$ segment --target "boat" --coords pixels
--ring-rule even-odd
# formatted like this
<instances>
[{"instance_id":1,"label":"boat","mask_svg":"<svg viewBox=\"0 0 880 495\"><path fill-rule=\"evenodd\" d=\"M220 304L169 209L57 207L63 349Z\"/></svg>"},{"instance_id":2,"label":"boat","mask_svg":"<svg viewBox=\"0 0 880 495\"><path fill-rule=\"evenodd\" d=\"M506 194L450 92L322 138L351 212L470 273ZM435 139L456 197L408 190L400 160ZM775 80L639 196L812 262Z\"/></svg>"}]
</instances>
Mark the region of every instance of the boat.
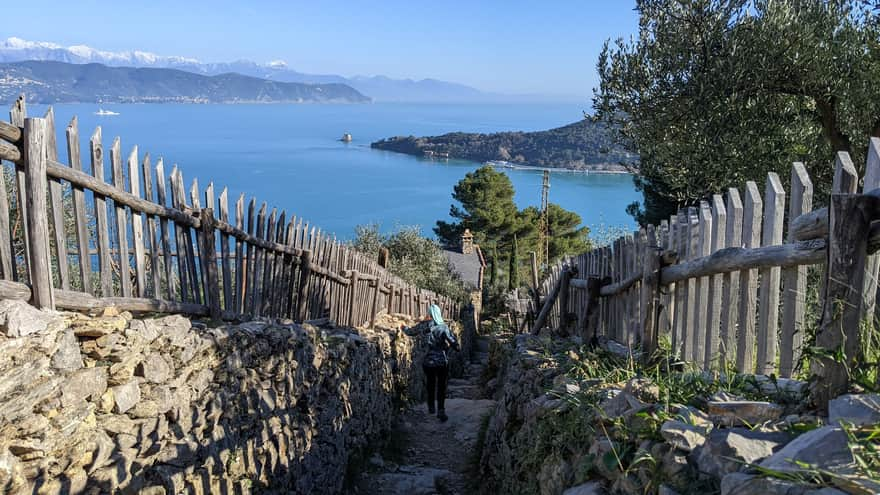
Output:
<instances>
[{"instance_id":1,"label":"boat","mask_svg":"<svg viewBox=\"0 0 880 495\"><path fill-rule=\"evenodd\" d=\"M115 112L101 108L96 112L95 111L95 115L102 116L114 116L121 115L117 112Z\"/></svg>"},{"instance_id":2,"label":"boat","mask_svg":"<svg viewBox=\"0 0 880 495\"><path fill-rule=\"evenodd\" d=\"M352 140L352 135L349 133L344 133L340 141L345 142L351 142Z\"/></svg>"}]
</instances>

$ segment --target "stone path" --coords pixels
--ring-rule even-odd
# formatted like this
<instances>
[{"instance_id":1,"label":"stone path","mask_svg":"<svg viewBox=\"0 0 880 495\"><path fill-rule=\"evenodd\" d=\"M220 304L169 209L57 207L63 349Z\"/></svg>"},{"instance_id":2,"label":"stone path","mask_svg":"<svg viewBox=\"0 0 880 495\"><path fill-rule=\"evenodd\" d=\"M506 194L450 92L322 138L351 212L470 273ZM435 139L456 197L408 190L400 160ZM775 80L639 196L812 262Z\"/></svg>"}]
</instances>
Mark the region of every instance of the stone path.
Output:
<instances>
[{"instance_id":1,"label":"stone path","mask_svg":"<svg viewBox=\"0 0 880 495\"><path fill-rule=\"evenodd\" d=\"M464 378L450 379L446 403L446 410L450 420L442 424L434 415L429 415L424 402L412 405L399 419L397 429L398 437L392 439L391 446L384 452L370 459L367 472L362 473L353 494L430 495L464 495L469 493L470 471L473 465L477 439L484 417L495 403L483 397L478 382L488 358L488 341L482 338L477 341L477 349Z\"/></svg>"}]
</instances>

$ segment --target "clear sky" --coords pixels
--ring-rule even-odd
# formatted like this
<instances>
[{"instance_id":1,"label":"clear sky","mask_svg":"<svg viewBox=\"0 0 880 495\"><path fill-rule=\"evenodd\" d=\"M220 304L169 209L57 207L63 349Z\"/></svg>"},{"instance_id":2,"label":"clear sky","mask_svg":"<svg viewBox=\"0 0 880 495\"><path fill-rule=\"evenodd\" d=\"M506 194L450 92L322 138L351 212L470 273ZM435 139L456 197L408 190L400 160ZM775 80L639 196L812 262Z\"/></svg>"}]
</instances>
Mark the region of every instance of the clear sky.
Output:
<instances>
[{"instance_id":1,"label":"clear sky","mask_svg":"<svg viewBox=\"0 0 880 495\"><path fill-rule=\"evenodd\" d=\"M246 59L262 62L281 59L300 72L419 78L429 77L464 83L492 92L570 95L588 99L596 82L595 62L604 39L630 35L638 28L632 0L554 0L536 1L504 0L482 1L477 0L285 1L94 0L60 1L32 0L4 3L0 37L14 36L33 41L50 41L64 45L83 44L109 51L142 50L164 55L181 55L208 61Z\"/></svg>"}]
</instances>

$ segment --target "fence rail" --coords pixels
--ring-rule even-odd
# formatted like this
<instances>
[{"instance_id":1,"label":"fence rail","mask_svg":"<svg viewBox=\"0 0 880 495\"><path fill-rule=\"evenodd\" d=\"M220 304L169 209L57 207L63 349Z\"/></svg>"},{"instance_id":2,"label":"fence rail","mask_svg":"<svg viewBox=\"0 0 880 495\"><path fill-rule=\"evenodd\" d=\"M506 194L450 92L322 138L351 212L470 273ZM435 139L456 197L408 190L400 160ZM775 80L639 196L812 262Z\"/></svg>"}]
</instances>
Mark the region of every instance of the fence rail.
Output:
<instances>
[{"instance_id":1,"label":"fence rail","mask_svg":"<svg viewBox=\"0 0 880 495\"><path fill-rule=\"evenodd\" d=\"M697 207L684 208L657 226L649 225L590 252L564 260L551 267L537 291L545 297L532 329L533 333L547 327L578 332L587 338L603 335L631 346L639 345L648 353L656 348L658 335L668 335L679 356L705 370L733 364L739 372L772 374L788 378L803 360L805 309L808 270L821 270L825 299L816 344L828 350L847 349L847 359L857 359L860 323L873 317L877 290L878 256L873 254L880 246L880 215L875 207L880 198L880 139L871 137L861 194L856 194L860 178L847 152L837 152L829 207L812 211L813 186L803 163L793 163L787 194L777 173L769 173L762 195L756 182L747 182L742 195L734 188L700 202ZM827 360L811 363L812 374L838 377L840 370Z\"/></svg>"},{"instance_id":2,"label":"fence rail","mask_svg":"<svg viewBox=\"0 0 880 495\"><path fill-rule=\"evenodd\" d=\"M162 157L153 163L149 153L141 153L136 145L124 157L120 138L114 138L109 150L109 183L101 127L87 141L91 175L84 168L77 118L66 127L67 164L59 161L53 109L40 118L28 118L23 96L13 106L8 123L0 121L0 159L12 164L1 168L0 187L0 297L30 300L36 307L86 309L110 305L136 311L177 312L226 319L253 317L291 318L301 321L326 317L347 325L371 324L380 312L397 312L417 316L426 313L429 303L438 303L447 314L458 314L458 301L409 284L370 259L303 220L241 196L231 205L226 187L217 194L212 182L203 191L194 179L187 194L182 170L175 165L168 174Z\"/></svg>"}]
</instances>

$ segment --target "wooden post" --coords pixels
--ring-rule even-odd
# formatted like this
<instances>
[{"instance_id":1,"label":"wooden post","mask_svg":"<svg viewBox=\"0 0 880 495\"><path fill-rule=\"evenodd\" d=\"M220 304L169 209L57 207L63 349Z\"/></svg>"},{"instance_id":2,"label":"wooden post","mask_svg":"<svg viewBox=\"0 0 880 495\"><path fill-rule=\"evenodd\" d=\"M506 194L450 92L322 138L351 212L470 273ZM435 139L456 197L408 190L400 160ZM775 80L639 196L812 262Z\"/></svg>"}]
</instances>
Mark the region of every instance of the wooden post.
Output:
<instances>
[{"instance_id":1,"label":"wooden post","mask_svg":"<svg viewBox=\"0 0 880 495\"><path fill-rule=\"evenodd\" d=\"M710 276L697 278L696 289L696 298L694 318L695 324L693 328L691 360L699 367L703 367L706 350L706 330L709 325L709 300ZM708 202L702 200L698 211L699 221L697 258L707 257L711 254L712 246L713 218Z\"/></svg>"},{"instance_id":2,"label":"wooden post","mask_svg":"<svg viewBox=\"0 0 880 495\"><path fill-rule=\"evenodd\" d=\"M780 294L780 282L781 270L778 266L761 269L760 298L757 356L757 373L767 375L774 372L776 365L777 338ZM765 189L764 212L764 220L762 240L762 246L782 245L783 238L785 195L779 176L774 172L769 172Z\"/></svg>"},{"instance_id":3,"label":"wooden post","mask_svg":"<svg viewBox=\"0 0 880 495\"><path fill-rule=\"evenodd\" d=\"M49 187L49 201L51 202L52 226L51 232L53 236L55 247L57 271L61 289L70 290L69 271L69 265L65 227L62 184L59 179L53 177L48 179ZM57 162L58 159L54 111L50 106L45 115L45 129L47 161Z\"/></svg>"},{"instance_id":4,"label":"wooden post","mask_svg":"<svg viewBox=\"0 0 880 495\"><path fill-rule=\"evenodd\" d=\"M26 196L26 228L30 233L30 240L28 248L28 263L33 303L37 307L43 309L55 309L49 245L48 209L46 193L47 187L47 155L46 120L36 118L26 118L24 122L24 148L23 159Z\"/></svg>"},{"instance_id":5,"label":"wooden post","mask_svg":"<svg viewBox=\"0 0 880 495\"><path fill-rule=\"evenodd\" d=\"M867 240L871 221L880 214L880 198L845 194L833 194L829 210L829 236L827 248L827 277L821 323L816 338L816 345L827 352L814 357L811 364L812 378L812 398L820 410L827 411L828 401L847 391L849 370L856 369L859 364L861 293L865 276ZM842 350L843 362L838 360Z\"/></svg>"},{"instance_id":6,"label":"wooden post","mask_svg":"<svg viewBox=\"0 0 880 495\"><path fill-rule=\"evenodd\" d=\"M79 269L83 292L93 294L91 282L91 256L89 252L89 237L88 222L85 201L84 188L73 185L72 190L77 246L79 254ZM82 171L82 167L77 118L73 117L66 130L68 157L68 163L74 170Z\"/></svg>"},{"instance_id":7,"label":"wooden post","mask_svg":"<svg viewBox=\"0 0 880 495\"><path fill-rule=\"evenodd\" d=\"M300 277L297 295L296 308L295 312L301 322L308 320L308 305L306 301L308 284L311 274L311 251L305 250L302 254L300 264Z\"/></svg>"},{"instance_id":8,"label":"wooden post","mask_svg":"<svg viewBox=\"0 0 880 495\"><path fill-rule=\"evenodd\" d=\"M808 266L798 266L784 269L782 273L784 290L782 304L783 310L780 349L780 377L790 377L795 367L800 362L802 351L804 327L805 299L807 272ZM789 242L793 242L792 233L792 223L794 219L812 209L813 186L805 168L802 163L793 163L791 178L789 217Z\"/></svg>"},{"instance_id":9,"label":"wooden post","mask_svg":"<svg viewBox=\"0 0 880 495\"><path fill-rule=\"evenodd\" d=\"M388 249L384 247L380 247L378 257L378 265L383 268L389 268L390 260L390 254Z\"/></svg>"},{"instance_id":10,"label":"wooden post","mask_svg":"<svg viewBox=\"0 0 880 495\"><path fill-rule=\"evenodd\" d=\"M539 276L537 258L536 252L532 251L528 254L530 255L530 265L531 269L532 285L536 292L537 292L540 283Z\"/></svg>"},{"instance_id":11,"label":"wooden post","mask_svg":"<svg viewBox=\"0 0 880 495\"><path fill-rule=\"evenodd\" d=\"M577 268L572 266L561 274L561 281L559 297L559 311L560 319L559 323L560 327L560 332L563 328L567 328L567 320L570 291L570 279L577 274Z\"/></svg>"},{"instance_id":12,"label":"wooden post","mask_svg":"<svg viewBox=\"0 0 880 495\"><path fill-rule=\"evenodd\" d=\"M864 285L862 292L861 318L868 326L866 331L870 332L874 330L875 309L878 285L878 276L880 276L880 254L875 254L868 257L866 264L866 269ZM880 138L870 137L862 192L866 193L874 189L880 188ZM866 345L871 345L870 340Z\"/></svg>"},{"instance_id":13,"label":"wooden post","mask_svg":"<svg viewBox=\"0 0 880 495\"><path fill-rule=\"evenodd\" d=\"M379 279L370 282L370 286L372 289L371 301L370 322L370 328L374 328L378 310L380 288Z\"/></svg>"},{"instance_id":14,"label":"wooden post","mask_svg":"<svg viewBox=\"0 0 880 495\"><path fill-rule=\"evenodd\" d=\"M562 287L564 277L560 276L557 282L551 292L546 298L542 308L536 320L531 332L533 334L538 334L543 327L554 305ZM567 271L567 267L563 272Z\"/></svg>"},{"instance_id":15,"label":"wooden post","mask_svg":"<svg viewBox=\"0 0 880 495\"><path fill-rule=\"evenodd\" d=\"M737 311L739 298L740 272L727 272L724 276L722 295L721 322L719 340L719 367L723 368L736 357L736 332L738 317ZM725 243L727 247L741 247L743 214L743 206L738 189L729 187L726 201L727 221L725 236Z\"/></svg>"},{"instance_id":16,"label":"wooden post","mask_svg":"<svg viewBox=\"0 0 880 495\"><path fill-rule=\"evenodd\" d=\"M356 318L356 311L357 307L356 303L357 297L357 285L359 280L360 274L357 270L352 270L350 274L350 286L349 290L348 325L353 328L357 325Z\"/></svg>"},{"instance_id":17,"label":"wooden post","mask_svg":"<svg viewBox=\"0 0 880 495\"><path fill-rule=\"evenodd\" d=\"M704 369L710 369L717 355L719 346L721 312L722 274L715 274L711 279L708 297L708 324L706 332L704 360ZM723 198L718 194L712 196L712 238L711 253L715 253L725 246L726 222L727 215Z\"/></svg>"},{"instance_id":18,"label":"wooden post","mask_svg":"<svg viewBox=\"0 0 880 495\"><path fill-rule=\"evenodd\" d=\"M212 321L219 322L222 314L221 303L221 292L218 272L216 250L215 219L211 208L200 209L200 232L199 236L202 249L201 267L203 271L206 285L204 290L206 302L209 308L209 314Z\"/></svg>"},{"instance_id":19,"label":"wooden post","mask_svg":"<svg viewBox=\"0 0 880 495\"><path fill-rule=\"evenodd\" d=\"M646 248L644 254L641 302L643 318L642 324L643 336L642 344L643 350L643 358L646 362L651 359L657 348L657 335L659 299L660 258L661 252L654 226L648 224L646 232Z\"/></svg>"},{"instance_id":20,"label":"wooden post","mask_svg":"<svg viewBox=\"0 0 880 495\"><path fill-rule=\"evenodd\" d=\"M740 286L740 308L738 317L739 327L737 346L737 371L744 373L754 373L755 322L757 291L757 269L741 271ZM755 182L749 180L746 184L742 240L745 248L755 248L760 246L763 202L759 191Z\"/></svg>"}]
</instances>

